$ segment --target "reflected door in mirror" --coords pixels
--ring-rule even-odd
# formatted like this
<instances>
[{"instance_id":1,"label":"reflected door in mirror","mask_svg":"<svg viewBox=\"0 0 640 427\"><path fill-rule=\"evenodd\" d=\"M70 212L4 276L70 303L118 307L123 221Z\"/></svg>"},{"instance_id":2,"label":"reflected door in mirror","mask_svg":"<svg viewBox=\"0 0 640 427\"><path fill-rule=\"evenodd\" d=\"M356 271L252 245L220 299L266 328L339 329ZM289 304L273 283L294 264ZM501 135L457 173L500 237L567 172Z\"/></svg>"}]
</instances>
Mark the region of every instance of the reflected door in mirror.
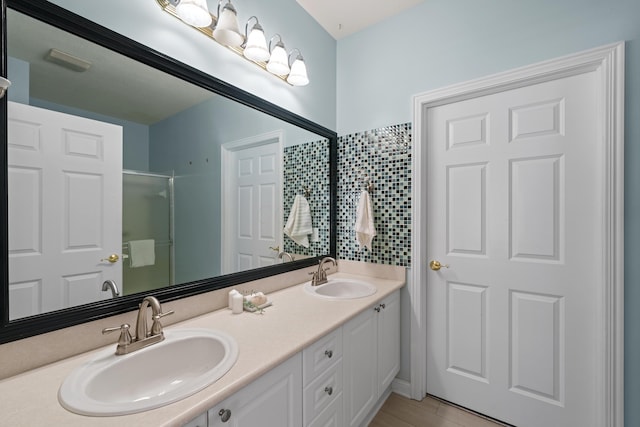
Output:
<instances>
[{"instance_id":1,"label":"reflected door in mirror","mask_svg":"<svg viewBox=\"0 0 640 427\"><path fill-rule=\"evenodd\" d=\"M282 192L281 175L282 151L279 137L264 139L257 137L247 144L233 145L233 150L227 150L225 157L228 161L228 167L223 166L223 192L225 215L229 222L223 220L223 226L229 230L223 233L223 245L222 249L224 273L238 272L274 264L281 241L282 224L281 220Z\"/></svg>"},{"instance_id":2,"label":"reflected door in mirror","mask_svg":"<svg viewBox=\"0 0 640 427\"><path fill-rule=\"evenodd\" d=\"M118 126L21 104L9 102L8 109L9 249L9 280L10 320L109 298L111 293L102 291L102 283L108 279L121 283L122 266L120 256L109 259L110 254L120 254L121 243L122 133Z\"/></svg>"}]
</instances>

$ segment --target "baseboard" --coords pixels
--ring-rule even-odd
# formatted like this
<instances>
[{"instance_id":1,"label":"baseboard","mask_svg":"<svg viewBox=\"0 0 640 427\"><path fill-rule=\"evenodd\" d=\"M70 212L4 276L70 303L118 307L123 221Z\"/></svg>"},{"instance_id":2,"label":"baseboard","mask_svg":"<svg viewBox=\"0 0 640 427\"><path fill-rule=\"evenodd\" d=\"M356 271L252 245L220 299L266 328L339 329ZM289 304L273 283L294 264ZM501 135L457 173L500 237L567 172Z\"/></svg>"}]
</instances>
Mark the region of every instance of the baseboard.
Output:
<instances>
[{"instance_id":1,"label":"baseboard","mask_svg":"<svg viewBox=\"0 0 640 427\"><path fill-rule=\"evenodd\" d=\"M396 378L392 381L391 387L392 391L404 397L411 399L411 383L408 381Z\"/></svg>"}]
</instances>

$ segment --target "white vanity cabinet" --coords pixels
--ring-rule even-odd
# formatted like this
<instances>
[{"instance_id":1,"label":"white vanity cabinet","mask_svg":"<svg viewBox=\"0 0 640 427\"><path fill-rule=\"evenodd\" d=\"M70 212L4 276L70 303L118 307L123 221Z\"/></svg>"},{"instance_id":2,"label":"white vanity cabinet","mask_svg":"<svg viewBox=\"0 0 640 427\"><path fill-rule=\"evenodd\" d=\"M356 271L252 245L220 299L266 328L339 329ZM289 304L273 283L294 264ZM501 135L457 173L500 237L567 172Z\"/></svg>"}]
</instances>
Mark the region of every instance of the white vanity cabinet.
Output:
<instances>
[{"instance_id":1,"label":"white vanity cabinet","mask_svg":"<svg viewBox=\"0 0 640 427\"><path fill-rule=\"evenodd\" d=\"M360 314L348 322L343 327L343 349L344 389L343 393L344 411L344 427L359 426L372 409L382 394L387 388L399 370L400 358L400 308L399 291L396 291L376 305Z\"/></svg>"},{"instance_id":2,"label":"white vanity cabinet","mask_svg":"<svg viewBox=\"0 0 640 427\"><path fill-rule=\"evenodd\" d=\"M279 426L277 427L298 427L302 425L302 396L300 392L302 381L302 355L299 353L292 357L220 403L208 411L208 427Z\"/></svg>"},{"instance_id":3,"label":"white vanity cabinet","mask_svg":"<svg viewBox=\"0 0 640 427\"><path fill-rule=\"evenodd\" d=\"M342 326L327 334L292 357L209 410L203 422L202 415L188 423L186 427L248 427L252 426L297 427L325 427L360 426L399 371L400 357L400 307L399 290L377 303Z\"/></svg>"}]
</instances>

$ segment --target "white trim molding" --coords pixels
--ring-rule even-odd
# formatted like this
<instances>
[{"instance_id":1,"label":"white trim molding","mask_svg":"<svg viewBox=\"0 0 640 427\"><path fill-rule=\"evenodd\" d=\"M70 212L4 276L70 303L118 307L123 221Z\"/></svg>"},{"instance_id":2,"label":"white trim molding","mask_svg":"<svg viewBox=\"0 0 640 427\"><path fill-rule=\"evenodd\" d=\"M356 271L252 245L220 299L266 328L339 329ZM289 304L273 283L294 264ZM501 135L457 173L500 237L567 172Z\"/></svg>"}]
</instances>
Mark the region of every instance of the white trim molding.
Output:
<instances>
[{"instance_id":1,"label":"white trim molding","mask_svg":"<svg viewBox=\"0 0 640 427\"><path fill-rule=\"evenodd\" d=\"M427 163L426 112L429 108L526 86L595 71L599 98L599 127L604 175L600 181L603 200L602 214L603 248L602 285L599 290L601 305L595 315L598 321L598 358L600 369L596 373L599 385L597 402L584 402L596 405L598 418L594 425L606 427L624 427L624 71L624 41L478 79L419 94L413 97L413 144L412 154L414 161L412 172L412 258L411 279L408 289L411 300L411 398L421 400L426 394L426 363L427 359L426 336L426 260L427 222L426 195Z\"/></svg>"}]
</instances>

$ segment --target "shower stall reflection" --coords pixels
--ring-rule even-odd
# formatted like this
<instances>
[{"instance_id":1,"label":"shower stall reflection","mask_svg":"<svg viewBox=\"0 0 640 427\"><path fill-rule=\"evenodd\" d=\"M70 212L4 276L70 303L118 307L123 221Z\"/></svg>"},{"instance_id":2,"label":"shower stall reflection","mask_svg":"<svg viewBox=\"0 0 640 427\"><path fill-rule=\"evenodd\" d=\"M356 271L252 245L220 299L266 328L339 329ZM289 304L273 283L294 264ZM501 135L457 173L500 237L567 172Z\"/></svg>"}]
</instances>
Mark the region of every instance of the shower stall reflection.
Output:
<instances>
[{"instance_id":1,"label":"shower stall reflection","mask_svg":"<svg viewBox=\"0 0 640 427\"><path fill-rule=\"evenodd\" d=\"M123 206L122 221L123 263L123 276L122 295L128 295L160 288L175 284L174 251L174 178L173 173L165 175L125 170L123 174Z\"/></svg>"}]
</instances>

